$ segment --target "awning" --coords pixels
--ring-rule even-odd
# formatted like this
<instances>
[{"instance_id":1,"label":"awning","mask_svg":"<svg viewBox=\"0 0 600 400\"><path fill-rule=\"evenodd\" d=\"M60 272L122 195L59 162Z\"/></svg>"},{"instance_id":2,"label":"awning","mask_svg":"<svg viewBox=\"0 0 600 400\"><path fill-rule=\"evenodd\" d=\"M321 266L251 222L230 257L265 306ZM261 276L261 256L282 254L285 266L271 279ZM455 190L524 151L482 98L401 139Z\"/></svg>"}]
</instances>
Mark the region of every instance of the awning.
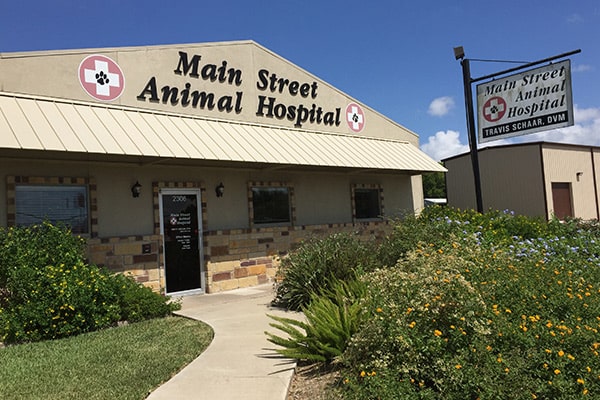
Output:
<instances>
[{"instance_id":1,"label":"awning","mask_svg":"<svg viewBox=\"0 0 600 400\"><path fill-rule=\"evenodd\" d=\"M309 166L416 172L432 172L447 170L409 142L360 137L215 120L88 103L74 103L60 100L0 93L0 149L14 149L150 157L157 158L224 161L294 166Z\"/></svg>"}]
</instances>

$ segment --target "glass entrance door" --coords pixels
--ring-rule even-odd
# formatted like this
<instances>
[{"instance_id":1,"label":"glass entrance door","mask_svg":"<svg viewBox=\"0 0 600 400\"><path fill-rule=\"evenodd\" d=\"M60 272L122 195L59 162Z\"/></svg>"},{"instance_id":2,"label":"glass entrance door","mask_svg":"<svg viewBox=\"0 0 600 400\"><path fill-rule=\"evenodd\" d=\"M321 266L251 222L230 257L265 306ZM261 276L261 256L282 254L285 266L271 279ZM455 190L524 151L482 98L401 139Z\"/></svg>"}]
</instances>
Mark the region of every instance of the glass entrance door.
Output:
<instances>
[{"instance_id":1,"label":"glass entrance door","mask_svg":"<svg viewBox=\"0 0 600 400\"><path fill-rule=\"evenodd\" d=\"M202 230L200 212L200 191L196 189L163 189L160 194L161 232L163 236L166 290L169 294L188 291L204 290L204 275L202 269L202 249L201 244Z\"/></svg>"}]
</instances>

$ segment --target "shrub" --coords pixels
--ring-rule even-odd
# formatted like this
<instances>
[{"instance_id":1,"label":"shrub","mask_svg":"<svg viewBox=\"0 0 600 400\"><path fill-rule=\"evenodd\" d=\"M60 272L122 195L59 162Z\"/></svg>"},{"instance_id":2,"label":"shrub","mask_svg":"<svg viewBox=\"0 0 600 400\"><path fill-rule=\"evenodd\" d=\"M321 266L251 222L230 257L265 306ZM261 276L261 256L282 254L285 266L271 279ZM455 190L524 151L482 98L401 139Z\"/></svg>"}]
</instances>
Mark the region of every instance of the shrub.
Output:
<instances>
[{"instance_id":1,"label":"shrub","mask_svg":"<svg viewBox=\"0 0 600 400\"><path fill-rule=\"evenodd\" d=\"M485 303L479 294L460 272L470 263L458 257L432 252L415 251L410 253L394 268L377 271L365 277L369 291L366 304L372 317L354 336L342 358L349 371L348 382L371 382L367 385L357 385L363 398L396 398L382 396L403 386L406 394L427 391L431 393L443 393L447 396L456 385L464 388L469 385L451 373L457 366L477 362L471 351L478 337L490 335L487 319ZM378 386L382 393L372 393Z\"/></svg>"},{"instance_id":2,"label":"shrub","mask_svg":"<svg viewBox=\"0 0 600 400\"><path fill-rule=\"evenodd\" d=\"M119 320L120 314L118 296L112 283L110 273L92 266L80 262L76 264L40 267L24 265L19 272L18 295L9 297L3 311L0 315L0 340L9 343L61 338L107 327ZM9 285L8 289L12 292L14 285Z\"/></svg>"},{"instance_id":3,"label":"shrub","mask_svg":"<svg viewBox=\"0 0 600 400\"><path fill-rule=\"evenodd\" d=\"M60 338L100 329L114 325L121 320L128 319L132 322L166 315L180 306L176 303L169 304L168 299L122 275L114 275L106 270L84 262L83 239L74 236L66 229L46 223L38 226L0 230L0 342L12 343Z\"/></svg>"},{"instance_id":4,"label":"shrub","mask_svg":"<svg viewBox=\"0 0 600 400\"><path fill-rule=\"evenodd\" d=\"M143 320L168 316L174 311L179 310L182 305L178 302L169 302L169 298L159 295L150 288L137 283L134 279L128 276L120 275L114 275L112 278L117 289L114 291L117 293L120 312L120 320L125 320L131 322L138 322Z\"/></svg>"},{"instance_id":5,"label":"shrub","mask_svg":"<svg viewBox=\"0 0 600 400\"><path fill-rule=\"evenodd\" d=\"M11 288L11 296L27 296L20 289L20 284L23 280L22 274L28 275L27 269L32 266L41 268L50 265L75 265L85 259L85 241L80 237L72 235L67 228L53 225L48 222L44 223L27 227L11 227L4 229L0 229L0 288Z\"/></svg>"},{"instance_id":6,"label":"shrub","mask_svg":"<svg viewBox=\"0 0 600 400\"><path fill-rule=\"evenodd\" d=\"M331 288L320 294L313 294L310 303L303 309L306 322L295 319L268 315L277 322L269 325L286 333L288 337L282 337L265 331L270 342L282 347L276 351L284 356L301 360L324 362L330 363L342 355L350 339L358 330L364 322L365 317L360 303L366 292L366 287L362 281L355 280L347 282L339 281L330 284Z\"/></svg>"},{"instance_id":7,"label":"shrub","mask_svg":"<svg viewBox=\"0 0 600 400\"><path fill-rule=\"evenodd\" d=\"M279 306L294 310L299 310L303 307L308 305L313 294L318 294L328 289L330 282L337 280L351 280L361 271L368 271L373 269L377 264L374 252L370 247L360 242L355 236L340 233L332 235L322 239L312 239L302 243L301 247L282 260L278 275L280 282L276 287L276 297L274 302Z\"/></svg>"}]
</instances>

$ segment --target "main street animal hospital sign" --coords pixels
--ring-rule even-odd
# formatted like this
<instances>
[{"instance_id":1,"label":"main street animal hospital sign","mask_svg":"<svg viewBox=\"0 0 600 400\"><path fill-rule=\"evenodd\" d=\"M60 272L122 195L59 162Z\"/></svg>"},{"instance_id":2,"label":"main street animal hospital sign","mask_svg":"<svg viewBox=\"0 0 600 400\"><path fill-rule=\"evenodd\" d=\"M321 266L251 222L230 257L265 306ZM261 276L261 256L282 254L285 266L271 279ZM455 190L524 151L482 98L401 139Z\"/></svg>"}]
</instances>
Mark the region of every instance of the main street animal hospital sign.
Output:
<instances>
[{"instance_id":1,"label":"main street animal hospital sign","mask_svg":"<svg viewBox=\"0 0 600 400\"><path fill-rule=\"evenodd\" d=\"M477 85L478 127L479 142L485 142L528 134L540 131L573 125L573 115L570 64L570 59L561 62L534 69L500 79Z\"/></svg>"}]
</instances>

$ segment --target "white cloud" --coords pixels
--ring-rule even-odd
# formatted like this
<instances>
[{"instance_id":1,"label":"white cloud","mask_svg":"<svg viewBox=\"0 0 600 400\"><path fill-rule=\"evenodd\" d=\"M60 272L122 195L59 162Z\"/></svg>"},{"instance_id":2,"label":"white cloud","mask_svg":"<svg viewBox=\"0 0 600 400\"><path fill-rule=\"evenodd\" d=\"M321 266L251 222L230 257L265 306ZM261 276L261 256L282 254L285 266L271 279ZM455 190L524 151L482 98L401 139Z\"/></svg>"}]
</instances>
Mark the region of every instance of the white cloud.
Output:
<instances>
[{"instance_id":1,"label":"white cloud","mask_svg":"<svg viewBox=\"0 0 600 400\"><path fill-rule=\"evenodd\" d=\"M460 142L459 132L450 130L445 131L439 131L434 135L429 137L427 143L421 145L421 149L432 158L437 161L462 153L469 151L469 146Z\"/></svg>"},{"instance_id":2,"label":"white cloud","mask_svg":"<svg viewBox=\"0 0 600 400\"><path fill-rule=\"evenodd\" d=\"M600 108L588 108L584 109L578 108L575 104L574 109L574 117L575 123L573 126L527 135L527 141L544 141L587 145L600 146Z\"/></svg>"},{"instance_id":3,"label":"white cloud","mask_svg":"<svg viewBox=\"0 0 600 400\"><path fill-rule=\"evenodd\" d=\"M585 64L581 64L571 68L571 71L574 72L582 72L589 71L593 69L590 65Z\"/></svg>"},{"instance_id":4,"label":"white cloud","mask_svg":"<svg viewBox=\"0 0 600 400\"><path fill-rule=\"evenodd\" d=\"M454 108L455 103L453 98L448 96L445 96L434 99L429 106L428 113L431 115L440 117L446 115L450 110Z\"/></svg>"},{"instance_id":5,"label":"white cloud","mask_svg":"<svg viewBox=\"0 0 600 400\"><path fill-rule=\"evenodd\" d=\"M593 146L600 146L600 107L580 108L574 104L574 116L575 124L569 127L557 129L525 135L508 139L497 140L477 145L479 148L517 143L542 141ZM469 145L461 143L459 132L451 130L437 132L435 135L428 137L427 142L421 145L421 150L437 161L460 154L464 153L469 151Z\"/></svg>"},{"instance_id":6,"label":"white cloud","mask_svg":"<svg viewBox=\"0 0 600 400\"><path fill-rule=\"evenodd\" d=\"M577 23L583 22L583 18L581 15L574 13L576 14L571 14L571 15L567 17L567 22L572 24Z\"/></svg>"}]
</instances>

